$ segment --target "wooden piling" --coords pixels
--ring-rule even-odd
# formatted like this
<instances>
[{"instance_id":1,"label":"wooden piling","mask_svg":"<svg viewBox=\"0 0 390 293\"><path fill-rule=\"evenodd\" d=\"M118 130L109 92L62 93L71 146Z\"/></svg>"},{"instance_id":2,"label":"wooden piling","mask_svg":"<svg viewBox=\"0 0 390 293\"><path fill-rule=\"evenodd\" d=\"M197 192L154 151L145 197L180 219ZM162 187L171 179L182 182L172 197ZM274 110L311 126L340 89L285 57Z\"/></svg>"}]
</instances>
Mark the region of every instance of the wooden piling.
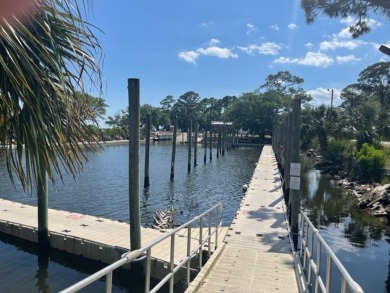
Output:
<instances>
[{"instance_id":1,"label":"wooden piling","mask_svg":"<svg viewBox=\"0 0 390 293\"><path fill-rule=\"evenodd\" d=\"M198 166L197 165L197 148L198 132L198 123L196 120L195 124L195 128L194 143L194 167Z\"/></svg>"},{"instance_id":2,"label":"wooden piling","mask_svg":"<svg viewBox=\"0 0 390 293\"><path fill-rule=\"evenodd\" d=\"M174 120L174 129L173 133L172 150L171 166L170 179L171 180L175 179L174 178L174 169L175 161L176 147L177 129L178 125L177 124L177 117L175 117Z\"/></svg>"},{"instance_id":3,"label":"wooden piling","mask_svg":"<svg viewBox=\"0 0 390 293\"><path fill-rule=\"evenodd\" d=\"M212 131L211 122L210 125L210 145L209 143L210 147L209 156L210 161L212 161L212 150L213 138Z\"/></svg>"},{"instance_id":4,"label":"wooden piling","mask_svg":"<svg viewBox=\"0 0 390 293\"><path fill-rule=\"evenodd\" d=\"M292 122L291 141L291 151L290 182L290 188L291 218L291 230L293 237L293 242L296 250L298 246L298 228L299 224L300 202L300 160L299 156L300 152L300 134L301 112L301 101L298 97L293 100Z\"/></svg>"},{"instance_id":5,"label":"wooden piling","mask_svg":"<svg viewBox=\"0 0 390 293\"><path fill-rule=\"evenodd\" d=\"M46 169L44 166L44 161L41 156L39 161L40 167L40 173L38 174L37 187L37 194L38 228L38 246L39 250L43 252L47 252L50 246L49 241L48 215L48 177Z\"/></svg>"},{"instance_id":6,"label":"wooden piling","mask_svg":"<svg viewBox=\"0 0 390 293\"><path fill-rule=\"evenodd\" d=\"M139 79L130 78L132 79L128 79L128 89L129 111L129 202L130 224L130 249L135 250L141 248L141 220L140 215L139 192L139 141L140 109L140 83Z\"/></svg>"},{"instance_id":7,"label":"wooden piling","mask_svg":"<svg viewBox=\"0 0 390 293\"><path fill-rule=\"evenodd\" d=\"M204 137L204 164L207 164L207 146L208 148L207 143L207 129L205 126Z\"/></svg>"},{"instance_id":8,"label":"wooden piling","mask_svg":"<svg viewBox=\"0 0 390 293\"><path fill-rule=\"evenodd\" d=\"M191 152L192 136L192 120L189 120L189 126L187 134L188 146L188 173L190 173L191 169Z\"/></svg>"},{"instance_id":9,"label":"wooden piling","mask_svg":"<svg viewBox=\"0 0 390 293\"><path fill-rule=\"evenodd\" d=\"M150 186L149 173L149 164L150 144L150 132L151 128L150 117L150 113L147 114L146 128L145 147L145 166L144 171L145 169L144 180L144 188L148 188Z\"/></svg>"}]
</instances>

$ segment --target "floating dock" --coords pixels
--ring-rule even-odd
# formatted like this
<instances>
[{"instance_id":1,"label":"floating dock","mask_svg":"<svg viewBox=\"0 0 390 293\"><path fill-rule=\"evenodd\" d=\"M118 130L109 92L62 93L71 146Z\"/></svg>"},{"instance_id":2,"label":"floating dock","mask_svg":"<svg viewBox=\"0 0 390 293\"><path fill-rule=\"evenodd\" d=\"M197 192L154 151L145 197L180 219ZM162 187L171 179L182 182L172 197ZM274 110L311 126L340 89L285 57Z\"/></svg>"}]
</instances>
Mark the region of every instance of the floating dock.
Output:
<instances>
[{"instance_id":1,"label":"floating dock","mask_svg":"<svg viewBox=\"0 0 390 293\"><path fill-rule=\"evenodd\" d=\"M129 224L104 218L58 210L48 209L50 246L56 249L105 263L110 264L120 259L122 254L129 251L130 245L130 228ZM36 242L38 238L37 234L37 207L23 204L3 199L0 199L0 232L8 234L23 239ZM151 276L158 279L164 278L169 271L170 251L170 239L166 239L158 245L152 251L152 257ZM187 252L187 240L186 231L182 233L177 233L175 241L175 263L177 263L185 257ZM165 231L142 227L141 230L141 246L160 238ZM199 229L192 228L191 238L194 246L198 243L199 235ZM227 232L228 227L222 227L219 236L219 243L221 243ZM185 273L175 276L175 281L179 281ZM203 234L206 235L208 229L204 229ZM213 245L210 246L211 252L213 251Z\"/></svg>"},{"instance_id":2,"label":"floating dock","mask_svg":"<svg viewBox=\"0 0 390 293\"><path fill-rule=\"evenodd\" d=\"M284 199L276 160L271 146L265 145L263 149L250 184L225 239L225 245L217 250L191 284L185 293L202 292L208 293L219 292L229 293L244 292L248 293L259 292L267 293L272 292L298 292L297 278L295 273L288 230L288 226L285 216L285 210Z\"/></svg>"}]
</instances>

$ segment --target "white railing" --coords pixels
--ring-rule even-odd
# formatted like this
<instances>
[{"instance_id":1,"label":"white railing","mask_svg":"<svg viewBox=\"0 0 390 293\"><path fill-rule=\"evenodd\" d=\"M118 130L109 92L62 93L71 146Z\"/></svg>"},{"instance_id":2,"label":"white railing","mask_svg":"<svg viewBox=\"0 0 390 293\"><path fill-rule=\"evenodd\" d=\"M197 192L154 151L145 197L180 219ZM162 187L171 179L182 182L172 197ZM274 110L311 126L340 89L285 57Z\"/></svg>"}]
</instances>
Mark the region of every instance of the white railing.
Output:
<instances>
[{"instance_id":1,"label":"white railing","mask_svg":"<svg viewBox=\"0 0 390 293\"><path fill-rule=\"evenodd\" d=\"M67 293L76 292L96 281L100 280L102 277L106 277L106 286L105 292L111 292L112 288L112 279L114 270L124 265L133 261L146 260L145 266L146 270L145 277L145 292L157 292L163 285L169 281L169 292L173 293L174 283L174 275L181 267L186 267L186 280L188 285L190 283L191 259L197 255L199 260L199 271L202 267L202 258L203 248L207 242L208 253L210 257L212 244L211 239L215 234L214 251L218 248L218 236L219 230L222 224L222 213L223 205L219 203L208 210L177 228L170 231L159 238L147 244L142 248L124 254L119 260L88 277L69 287L59 293ZM168 238L171 238L169 272L159 283L155 285L153 289L150 289L151 265L151 249L163 241ZM187 229L187 256L177 264L174 263L175 249L175 236L181 229ZM191 229L193 224L198 224L197 228L200 228L198 243L196 247L191 250ZM203 232L203 220L207 217L208 223L206 229L208 229L205 236ZM212 226L212 217L215 212L214 226Z\"/></svg>"},{"instance_id":2,"label":"white railing","mask_svg":"<svg viewBox=\"0 0 390 293\"><path fill-rule=\"evenodd\" d=\"M358 283L352 278L334 253L311 222L307 215L301 210L300 245L300 257L302 262L302 266L306 272L306 276L307 286L311 292L318 293L320 288L322 293L331 292L331 286L340 286L340 290L336 292L344 293L349 292L360 293L364 292ZM333 276L332 280L332 268L333 264L336 266L341 274L341 284L334 284L337 282ZM321 264L321 257L325 255L326 259L326 264L325 266ZM312 277L314 280L314 284L311 283ZM313 249L316 244L316 250Z\"/></svg>"}]
</instances>

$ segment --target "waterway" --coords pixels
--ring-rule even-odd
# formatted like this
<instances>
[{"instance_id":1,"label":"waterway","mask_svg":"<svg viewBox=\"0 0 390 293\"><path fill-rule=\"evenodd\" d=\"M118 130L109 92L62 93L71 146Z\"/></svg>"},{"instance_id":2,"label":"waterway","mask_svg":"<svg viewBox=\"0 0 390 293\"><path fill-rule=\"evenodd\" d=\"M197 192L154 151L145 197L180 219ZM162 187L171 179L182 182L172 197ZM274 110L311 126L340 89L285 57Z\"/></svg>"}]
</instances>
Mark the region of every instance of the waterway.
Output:
<instances>
[{"instance_id":1,"label":"waterway","mask_svg":"<svg viewBox=\"0 0 390 293\"><path fill-rule=\"evenodd\" d=\"M224 215L224 224L229 225L243 195L242 185L249 183L260 153L260 149L248 148L240 148L227 152L224 157L217 158L213 148L213 159L210 163L207 152L207 165L203 163L204 148L198 148L198 167L192 167L191 173L187 174L187 147L178 146L177 151L174 182L169 181L170 171L171 147L170 143L159 143L151 144L150 169L150 188L143 190L143 145L140 153L141 195L142 225L151 225L153 213L159 209L173 207L177 211L175 219L177 225L198 214L217 202L223 202L225 208ZM362 287L365 292L390 292L390 267L389 256L390 230L386 220L382 218L375 218L356 208L356 200L337 187L337 183L313 168L313 159L302 156L302 180L301 185L302 207L309 213L310 218L352 276ZM49 204L50 208L66 210L94 215L128 222L128 147L124 145L114 145L106 147L104 152L89 155L89 161L75 183L71 177L64 177L64 183L58 181L55 187L51 187ZM38 255L35 245L0 234L0 292L56 292L98 270L102 264L55 251L46 256ZM23 194L19 188L14 188L9 182L4 165L4 158L0 158L0 197L34 205L37 198L33 195ZM119 275L114 275L114 292L142 292L142 281L122 271ZM104 287L102 282L91 286L86 292L96 292Z\"/></svg>"},{"instance_id":2,"label":"waterway","mask_svg":"<svg viewBox=\"0 0 390 293\"><path fill-rule=\"evenodd\" d=\"M390 230L386 218L376 218L364 211L358 209L356 199L350 196L342 189L338 187L336 181L331 179L326 175L321 175L318 170L313 169L314 159L302 156L301 158L302 168L302 180L301 185L302 207L304 207L314 225L320 230L320 233L335 253L352 277L360 284L364 291L369 293L390 292L389 256Z\"/></svg>"},{"instance_id":3,"label":"waterway","mask_svg":"<svg viewBox=\"0 0 390 293\"><path fill-rule=\"evenodd\" d=\"M154 211L173 207L175 211L175 224L179 225L199 214L218 202L222 202L224 206L224 225L229 225L237 209L243 194L242 185L249 183L261 150L257 148L237 148L226 152L224 156L216 157L216 149L213 149L213 160L209 161L209 154L207 150L207 164L203 163L204 149L198 147L197 160L199 164L188 173L188 147L178 145L177 149L174 180L170 181L170 164L172 148L170 142L151 143L150 154L150 187L146 189L142 188L144 171L144 148L141 144L140 157L140 204L142 225L147 226L152 224ZM128 154L129 150L127 145L106 145L104 151L88 154L89 161L75 183L72 177L64 177L64 181L57 179L55 186L50 186L48 207L129 222L128 193ZM36 245L25 241L21 241L4 235L0 236L0 292L56 292L100 269L102 264L56 251L44 256L38 254ZM36 196L22 192L20 186L14 187L9 181L3 157L0 156L0 197L32 205L36 205ZM143 281L122 271L117 277L114 273L114 292L143 292ZM104 285L100 282L88 288L87 292L101 291Z\"/></svg>"}]
</instances>

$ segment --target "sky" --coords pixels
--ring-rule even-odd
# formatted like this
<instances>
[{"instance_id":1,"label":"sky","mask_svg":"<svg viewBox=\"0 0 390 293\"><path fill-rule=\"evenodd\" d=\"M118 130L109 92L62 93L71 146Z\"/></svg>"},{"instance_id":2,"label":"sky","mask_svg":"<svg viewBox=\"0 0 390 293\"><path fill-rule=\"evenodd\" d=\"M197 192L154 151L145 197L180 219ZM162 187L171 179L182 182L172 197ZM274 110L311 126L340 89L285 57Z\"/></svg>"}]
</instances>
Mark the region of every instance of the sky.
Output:
<instances>
[{"instance_id":1,"label":"sky","mask_svg":"<svg viewBox=\"0 0 390 293\"><path fill-rule=\"evenodd\" d=\"M312 24L307 24L299 0L274 0L270 1L250 0L131 0L114 0L110 1L94 0L88 21L100 29L94 31L98 38L103 49L104 58L102 62L103 82L103 95L108 105L107 116L113 116L128 106L127 79L132 78L140 79L140 91L141 103L160 107L160 101L170 94L176 99L188 91L193 91L199 94L201 98L212 98L221 99L225 96L234 95L238 97L244 93L253 91L263 84L267 76L282 71L287 71L304 79L303 88L313 96L312 106L323 104L330 105L332 88L334 93L334 105L340 104L339 96L342 89L348 85L356 82L360 72L370 65L383 61L390 61L389 57L378 51L380 44L390 44L390 21L381 15L370 15L369 20L372 26L372 31L357 39L352 39L348 32L348 27L354 19L332 19L322 15Z\"/></svg>"}]
</instances>

